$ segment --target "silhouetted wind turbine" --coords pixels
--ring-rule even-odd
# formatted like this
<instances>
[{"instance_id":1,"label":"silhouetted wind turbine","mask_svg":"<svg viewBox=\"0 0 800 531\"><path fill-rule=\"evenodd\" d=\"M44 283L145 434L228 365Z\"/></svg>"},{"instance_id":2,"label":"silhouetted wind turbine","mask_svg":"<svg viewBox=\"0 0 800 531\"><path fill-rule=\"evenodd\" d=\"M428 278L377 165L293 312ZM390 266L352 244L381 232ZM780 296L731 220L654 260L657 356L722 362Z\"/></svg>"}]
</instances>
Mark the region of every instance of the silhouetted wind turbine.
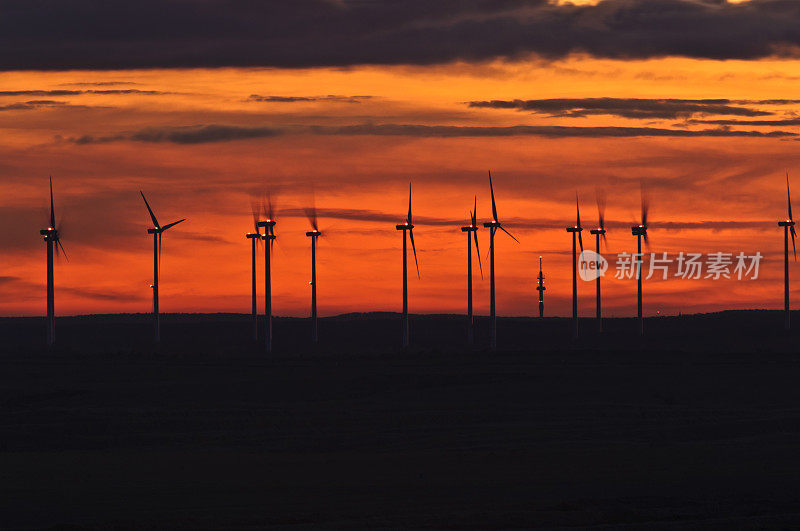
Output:
<instances>
[{"instance_id":1,"label":"silhouetted wind turbine","mask_svg":"<svg viewBox=\"0 0 800 531\"><path fill-rule=\"evenodd\" d=\"M307 216L312 227L311 231L306 232L306 236L311 238L311 320L312 326L311 335L313 344L318 342L318 328L317 305L317 288L316 265L316 248L317 240L322 234L318 227L318 221L316 208L313 204L312 207L306 210Z\"/></svg>"},{"instance_id":2,"label":"silhouetted wind turbine","mask_svg":"<svg viewBox=\"0 0 800 531\"><path fill-rule=\"evenodd\" d=\"M640 323L640 335L644 335L643 309L642 304L642 265L643 261L642 250L642 239L647 246L649 243L647 231L647 219L649 207L649 202L645 194L644 189L642 189L641 196L641 224L631 227L632 234L637 236L637 261L636 265L637 287L637 313Z\"/></svg>"},{"instance_id":3,"label":"silhouetted wind turbine","mask_svg":"<svg viewBox=\"0 0 800 531\"><path fill-rule=\"evenodd\" d=\"M420 278L418 263L413 236L413 224L411 200L411 182L409 185L409 200L407 218L405 223L396 225L396 230L403 231L403 299L402 322L402 337L401 344L403 348L407 348L409 344L409 327L408 304L408 290L407 267L407 241L406 234L408 234L413 251L418 278Z\"/></svg>"},{"instance_id":4,"label":"silhouetted wind turbine","mask_svg":"<svg viewBox=\"0 0 800 531\"><path fill-rule=\"evenodd\" d=\"M602 236L603 241L606 242L606 231L604 227L605 205L605 196L598 193L597 198L598 215L599 223L598 228L590 230L590 234L596 235L596 253L600 255L600 241ZM598 275L596 279L596 316L598 332L602 332L601 299L601 277L598 270Z\"/></svg>"},{"instance_id":5,"label":"silhouetted wind turbine","mask_svg":"<svg viewBox=\"0 0 800 531\"><path fill-rule=\"evenodd\" d=\"M274 242L276 237L274 233L275 224L273 207L271 199L268 196L266 212L267 220L257 222L257 227L265 227L263 239L269 243L265 243L265 349L267 353L272 352L272 323L271 300L271 256Z\"/></svg>"},{"instance_id":6,"label":"silhouetted wind turbine","mask_svg":"<svg viewBox=\"0 0 800 531\"><path fill-rule=\"evenodd\" d=\"M49 225L47 229L40 230L40 235L44 236L44 241L46 242L47 256L46 305L47 314L46 335L47 345L52 346L55 341L55 324L54 301L54 265L53 261L54 249L56 254L63 253L65 258L67 257L60 239L60 233L56 226L53 194L52 177L50 177L50 218Z\"/></svg>"},{"instance_id":7,"label":"silhouetted wind turbine","mask_svg":"<svg viewBox=\"0 0 800 531\"><path fill-rule=\"evenodd\" d=\"M257 301L257 267L256 252L257 242L261 240L261 236L258 225L260 214L260 208L255 203L252 205L253 221L255 232L247 233L246 238L251 240L251 309L253 321L253 339L256 343L258 339L258 324Z\"/></svg>"},{"instance_id":8,"label":"silhouetted wind turbine","mask_svg":"<svg viewBox=\"0 0 800 531\"><path fill-rule=\"evenodd\" d=\"M509 235L515 242L520 243L513 235L502 226L498 218L492 182L491 174L489 171L489 178L493 218L491 221L484 223L484 227L490 229L490 349L496 350L496 329L495 278L494 239L496 231L499 229Z\"/></svg>"},{"instance_id":9,"label":"silhouetted wind turbine","mask_svg":"<svg viewBox=\"0 0 800 531\"><path fill-rule=\"evenodd\" d=\"M795 223L793 220L790 193L789 186L788 171L786 174L787 196L787 201L788 219L778 222L778 226L784 227L784 297L785 319L785 329L790 330L789 282L789 274L788 241L789 235L791 232L792 243L795 261L797 260L796 247L795 241L796 237Z\"/></svg>"},{"instance_id":10,"label":"silhouetted wind turbine","mask_svg":"<svg viewBox=\"0 0 800 531\"><path fill-rule=\"evenodd\" d=\"M544 278L542 267L542 256L539 256L539 264L540 268L539 270L537 291L539 292L538 302L539 308L539 317L542 318L544 314L544 303L543 294L546 289L544 285Z\"/></svg>"},{"instance_id":11,"label":"silhouetted wind turbine","mask_svg":"<svg viewBox=\"0 0 800 531\"><path fill-rule=\"evenodd\" d=\"M186 220L186 218L181 219L163 226L159 224L156 217L153 212L142 191L139 191L144 201L154 226L154 227L147 230L148 234L153 234L154 268L153 299L154 327L154 338L157 344L160 340L159 301L159 280L162 233L172 227Z\"/></svg>"},{"instance_id":12,"label":"silhouetted wind turbine","mask_svg":"<svg viewBox=\"0 0 800 531\"><path fill-rule=\"evenodd\" d=\"M477 255L482 279L482 266L480 258L480 253L478 245L477 231L478 231L476 212L477 202L476 196L474 202L474 207L470 214L470 225L461 227L461 231L467 234L468 249L467 256L467 291L468 299L467 303L468 323L468 342L471 347L474 343L474 329L473 306L472 271L472 241L474 240Z\"/></svg>"},{"instance_id":13,"label":"silhouetted wind turbine","mask_svg":"<svg viewBox=\"0 0 800 531\"><path fill-rule=\"evenodd\" d=\"M566 231L572 234L572 304L573 326L573 337L578 337L578 321L577 298L577 267L576 244L576 234L580 245L581 252L583 252L582 238L581 234L583 229L581 225L579 209L578 196L576 191L576 224L571 227L567 227Z\"/></svg>"}]
</instances>

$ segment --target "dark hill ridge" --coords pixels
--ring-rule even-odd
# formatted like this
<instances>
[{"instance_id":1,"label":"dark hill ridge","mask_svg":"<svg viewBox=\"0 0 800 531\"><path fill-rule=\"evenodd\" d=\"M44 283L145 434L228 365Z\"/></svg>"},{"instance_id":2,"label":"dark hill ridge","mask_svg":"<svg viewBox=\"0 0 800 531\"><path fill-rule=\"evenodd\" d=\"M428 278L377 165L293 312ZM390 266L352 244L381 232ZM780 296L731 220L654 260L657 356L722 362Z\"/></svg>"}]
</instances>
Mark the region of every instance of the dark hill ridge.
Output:
<instances>
[{"instance_id":1,"label":"dark hill ridge","mask_svg":"<svg viewBox=\"0 0 800 531\"><path fill-rule=\"evenodd\" d=\"M714 352L798 351L800 344L800 311L795 314L796 330L787 333L783 329L783 315L780 311L748 310L646 318L644 339L637 336L637 324L634 318L604 318L604 333L598 335L594 318L580 319L581 337L576 341L571 339L571 320L567 318L550 318L510 317L498 319L498 350L512 352L534 352L576 350L616 351L621 350L668 350ZM390 312L344 314L320 319L320 346L311 346L308 319L277 316L273 323L276 356L306 355L359 355L392 354L399 350L400 316ZM258 354L259 348L252 340L251 315L227 313L193 314L162 314L162 343L159 352L202 356L215 355L232 356ZM79 352L83 355L101 353L152 352L151 316L147 314L104 314L57 318L57 347L54 352ZM467 349L464 317L458 314L411 315L411 353L461 354ZM44 319L35 317L0 318L0 336L4 339L0 352L5 356L41 350L44 344ZM484 351L487 343L488 321L487 317L477 317L476 352Z\"/></svg>"}]
</instances>

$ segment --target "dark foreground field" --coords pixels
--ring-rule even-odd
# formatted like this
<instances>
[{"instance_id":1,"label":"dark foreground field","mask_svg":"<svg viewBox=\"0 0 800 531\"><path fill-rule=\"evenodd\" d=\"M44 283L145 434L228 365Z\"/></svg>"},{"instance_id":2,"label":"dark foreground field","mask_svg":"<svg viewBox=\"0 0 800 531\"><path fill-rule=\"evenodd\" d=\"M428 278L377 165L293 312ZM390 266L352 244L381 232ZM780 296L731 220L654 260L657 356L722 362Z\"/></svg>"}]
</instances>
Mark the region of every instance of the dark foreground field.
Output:
<instances>
[{"instance_id":1,"label":"dark foreground field","mask_svg":"<svg viewBox=\"0 0 800 531\"><path fill-rule=\"evenodd\" d=\"M632 320L609 320L605 339L589 333L590 322L582 323L586 338L570 343L568 320L503 320L499 325L501 352L469 351L459 343L463 323L449 316L417 318L412 325L417 346L404 354L396 350L398 319L385 315L353 316L325 320L320 329L325 348L309 348L304 320L276 321L276 353L266 357L250 345L248 320L240 316L166 316L163 347L154 351L142 337L150 330L142 316L101 316L58 320L59 349L41 349L42 319L0 319L0 522L3 528L56 527L125 528L436 528L465 529L549 527L718 528L783 528L800 526L800 336L785 336L779 312L738 312L712 315L649 320L647 340L629 339Z\"/></svg>"}]
</instances>

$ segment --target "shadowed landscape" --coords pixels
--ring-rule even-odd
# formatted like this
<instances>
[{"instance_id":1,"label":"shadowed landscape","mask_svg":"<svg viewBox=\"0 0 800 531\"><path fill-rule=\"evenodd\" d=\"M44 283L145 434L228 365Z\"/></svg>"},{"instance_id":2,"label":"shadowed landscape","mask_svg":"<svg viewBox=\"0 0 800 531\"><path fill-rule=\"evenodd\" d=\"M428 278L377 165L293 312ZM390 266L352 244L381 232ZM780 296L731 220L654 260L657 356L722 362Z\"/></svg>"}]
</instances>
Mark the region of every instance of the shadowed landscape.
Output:
<instances>
[{"instance_id":1,"label":"shadowed landscape","mask_svg":"<svg viewBox=\"0 0 800 531\"><path fill-rule=\"evenodd\" d=\"M795 456L800 437L800 364L796 354L797 332L785 335L781 312L754 311L646 319L647 338L638 340L635 319L608 319L602 340L594 334L592 320L581 321L582 339L570 342L570 319L499 319L497 353L466 350L462 316L411 316L412 349L399 351L400 316L392 314L348 315L320 320L321 348L311 349L307 319L275 319L275 352L268 357L252 344L248 314L163 315L161 349L152 348L150 320L145 314L58 318L56 332L60 347L46 351L42 318L0 318L4 369L0 375L2 527L153 528L441 528L464 529L541 527L738 528L788 527L800 524L800 464ZM487 322L479 320L479 343L484 342Z\"/></svg>"}]
</instances>

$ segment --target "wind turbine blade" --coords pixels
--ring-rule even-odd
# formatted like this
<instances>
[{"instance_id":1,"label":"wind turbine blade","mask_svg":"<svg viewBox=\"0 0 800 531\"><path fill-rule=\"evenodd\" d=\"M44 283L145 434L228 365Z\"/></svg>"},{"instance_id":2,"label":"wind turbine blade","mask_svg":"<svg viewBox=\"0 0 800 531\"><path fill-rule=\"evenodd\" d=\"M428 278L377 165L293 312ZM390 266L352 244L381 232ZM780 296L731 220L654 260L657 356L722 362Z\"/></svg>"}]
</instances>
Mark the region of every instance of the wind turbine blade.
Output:
<instances>
[{"instance_id":1,"label":"wind turbine blade","mask_svg":"<svg viewBox=\"0 0 800 531\"><path fill-rule=\"evenodd\" d=\"M478 240L477 231L473 231L474 241L476 248L476 254L478 259L480 272L481 276L481 279L483 279L482 266L479 248Z\"/></svg>"},{"instance_id":2,"label":"wind turbine blade","mask_svg":"<svg viewBox=\"0 0 800 531\"><path fill-rule=\"evenodd\" d=\"M510 232L500 225L497 227L499 228L508 235L515 241L518 243L520 243L518 239L511 234Z\"/></svg>"},{"instance_id":3,"label":"wind turbine blade","mask_svg":"<svg viewBox=\"0 0 800 531\"><path fill-rule=\"evenodd\" d=\"M791 225L790 230L792 238L792 242L794 255L794 260L797 261L796 245L795 241L796 237L796 234L795 227Z\"/></svg>"},{"instance_id":4,"label":"wind turbine blade","mask_svg":"<svg viewBox=\"0 0 800 531\"><path fill-rule=\"evenodd\" d=\"M579 210L579 206L578 195L576 191L576 227L581 228L580 214ZM582 232L578 232L578 236L581 252L583 252L582 236Z\"/></svg>"},{"instance_id":5,"label":"wind turbine blade","mask_svg":"<svg viewBox=\"0 0 800 531\"><path fill-rule=\"evenodd\" d=\"M596 194L596 199L598 211L599 228L604 230L605 211L606 203L606 199L605 195L602 191L598 190ZM605 240L605 235L603 235L603 236Z\"/></svg>"},{"instance_id":6,"label":"wind turbine blade","mask_svg":"<svg viewBox=\"0 0 800 531\"><path fill-rule=\"evenodd\" d=\"M153 223L156 228L160 228L159 224L153 212L142 191L140 189L140 193L145 203Z\"/></svg>"},{"instance_id":7,"label":"wind turbine blade","mask_svg":"<svg viewBox=\"0 0 800 531\"><path fill-rule=\"evenodd\" d=\"M50 186L50 227L55 229L55 220L54 203L53 194L52 177L51 175L49 180Z\"/></svg>"},{"instance_id":8,"label":"wind turbine blade","mask_svg":"<svg viewBox=\"0 0 800 531\"><path fill-rule=\"evenodd\" d=\"M61 242L60 238L56 240L57 248L56 246L57 251L60 247L60 251L63 255L66 260L69 261L67 254L64 249L63 245Z\"/></svg>"},{"instance_id":9,"label":"wind turbine blade","mask_svg":"<svg viewBox=\"0 0 800 531\"><path fill-rule=\"evenodd\" d=\"M477 196L475 196L474 199L474 207L472 211L472 213L471 222L472 226L477 226Z\"/></svg>"},{"instance_id":10,"label":"wind turbine blade","mask_svg":"<svg viewBox=\"0 0 800 531\"><path fill-rule=\"evenodd\" d=\"M789 182L788 175L788 170L786 173L787 194L788 216L789 220L793 220L792 213L791 201L790 196Z\"/></svg>"},{"instance_id":11,"label":"wind turbine blade","mask_svg":"<svg viewBox=\"0 0 800 531\"><path fill-rule=\"evenodd\" d=\"M255 233L259 232L258 221L260 221L261 213L261 206L256 200L251 200L251 209L253 220L253 225Z\"/></svg>"},{"instance_id":12,"label":"wind turbine blade","mask_svg":"<svg viewBox=\"0 0 800 531\"><path fill-rule=\"evenodd\" d=\"M645 191L644 186L642 186L641 191L641 224L645 227L647 227L647 223L649 208L649 201L647 195Z\"/></svg>"},{"instance_id":13,"label":"wind turbine blade","mask_svg":"<svg viewBox=\"0 0 800 531\"><path fill-rule=\"evenodd\" d=\"M412 223L412 198L411 187L411 183L409 183L409 201L408 208L407 221L410 226Z\"/></svg>"},{"instance_id":14,"label":"wind turbine blade","mask_svg":"<svg viewBox=\"0 0 800 531\"><path fill-rule=\"evenodd\" d=\"M490 192L491 194L492 213L494 221L498 221L498 217L497 212L495 198L493 191L493 187L491 175L491 172L489 171Z\"/></svg>"},{"instance_id":15,"label":"wind turbine blade","mask_svg":"<svg viewBox=\"0 0 800 531\"><path fill-rule=\"evenodd\" d=\"M166 225L163 227L161 227L161 232L165 231L170 228L186 220L188 218L183 218L183 219L176 221Z\"/></svg>"},{"instance_id":16,"label":"wind turbine blade","mask_svg":"<svg viewBox=\"0 0 800 531\"><path fill-rule=\"evenodd\" d=\"M417 270L418 278L420 278L419 266L418 265L417 254L415 248L415 244L413 234L413 229L409 230L410 241L411 243L414 256L416 269Z\"/></svg>"}]
</instances>

